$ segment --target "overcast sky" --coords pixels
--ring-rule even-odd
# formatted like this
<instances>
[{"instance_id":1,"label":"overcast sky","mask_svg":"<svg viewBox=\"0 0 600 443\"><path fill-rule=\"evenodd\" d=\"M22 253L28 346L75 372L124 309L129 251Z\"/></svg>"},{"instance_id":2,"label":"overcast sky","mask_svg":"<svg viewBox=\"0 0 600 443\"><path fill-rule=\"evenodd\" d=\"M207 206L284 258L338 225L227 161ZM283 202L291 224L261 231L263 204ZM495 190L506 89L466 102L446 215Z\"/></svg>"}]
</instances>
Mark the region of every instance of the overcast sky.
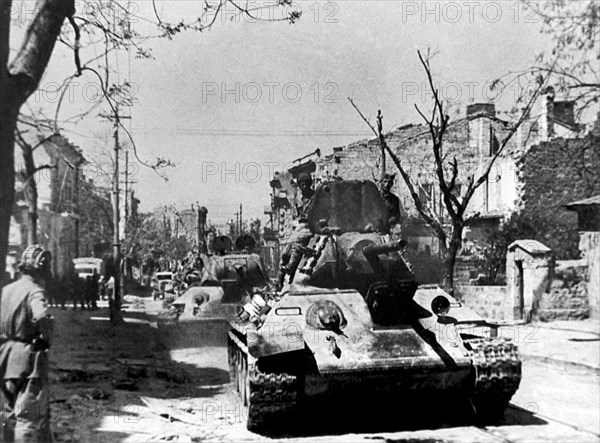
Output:
<instances>
[{"instance_id":1,"label":"overcast sky","mask_svg":"<svg viewBox=\"0 0 600 443\"><path fill-rule=\"evenodd\" d=\"M144 45L151 48L155 60L140 60L123 53L109 59L121 80L128 78L135 86L136 105L126 111L132 116L125 124L131 128L141 158L150 160L157 156L170 158L178 167L168 170L168 183L146 168L134 166L136 187L144 211L171 202L184 208L197 201L208 208L211 221L218 223L233 218L239 204L243 202L245 215L262 218L263 207L269 204L269 174L319 147L327 155L333 147L369 137L368 129L346 100L351 95L369 117L382 110L386 129L419 120L414 103L426 108L430 98L424 86L425 78L415 51L433 48L438 52L432 62L443 96L463 108L470 102L494 98L486 86L492 79L530 64L548 41L539 31L540 21L516 1L425 2L347 1L333 2L302 1L297 5L303 15L297 24L253 22L233 19L232 11L220 15L210 31L178 33L172 40L154 39ZM76 125L65 125L66 135L90 154L110 142L110 124L97 117L98 109ZM157 2L158 10L164 20L189 19L200 15L199 1ZM59 47L41 86L62 79L73 70L72 54ZM96 81L90 76L73 88L73 97L61 112L61 119L90 104L80 97L91 92L85 83ZM43 107L50 116L57 105L39 94L31 98L33 108ZM150 1L131 5L141 16L151 17ZM134 25L148 33L149 25L141 20ZM502 107L507 108L511 100L504 93ZM270 16L280 18L282 10L275 10Z\"/></svg>"}]
</instances>

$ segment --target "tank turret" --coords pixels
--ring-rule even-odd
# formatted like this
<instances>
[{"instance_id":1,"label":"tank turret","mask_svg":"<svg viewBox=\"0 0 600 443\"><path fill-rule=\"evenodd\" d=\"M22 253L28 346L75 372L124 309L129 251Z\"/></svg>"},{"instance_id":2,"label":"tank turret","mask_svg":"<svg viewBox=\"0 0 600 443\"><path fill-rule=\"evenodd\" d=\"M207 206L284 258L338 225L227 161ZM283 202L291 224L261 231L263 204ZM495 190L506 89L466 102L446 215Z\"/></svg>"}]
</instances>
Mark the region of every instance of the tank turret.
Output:
<instances>
[{"instance_id":1,"label":"tank turret","mask_svg":"<svg viewBox=\"0 0 600 443\"><path fill-rule=\"evenodd\" d=\"M367 302L372 316L378 322L388 323L401 319L405 312L402 308L408 305L418 286L413 274L401 254L407 244L403 239L392 240L389 235L387 209L374 182L338 181L323 185L316 190L308 212L307 224L314 235L290 284L326 288L353 289L359 292Z\"/></svg>"}]
</instances>

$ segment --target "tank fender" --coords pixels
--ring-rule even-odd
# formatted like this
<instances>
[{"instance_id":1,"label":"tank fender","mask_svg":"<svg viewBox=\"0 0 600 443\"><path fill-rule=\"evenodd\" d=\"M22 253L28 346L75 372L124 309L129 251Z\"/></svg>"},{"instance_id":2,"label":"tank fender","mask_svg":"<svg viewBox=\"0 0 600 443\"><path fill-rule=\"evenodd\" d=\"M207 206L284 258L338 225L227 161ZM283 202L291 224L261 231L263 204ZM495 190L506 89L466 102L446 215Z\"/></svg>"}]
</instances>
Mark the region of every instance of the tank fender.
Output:
<instances>
[{"instance_id":1,"label":"tank fender","mask_svg":"<svg viewBox=\"0 0 600 443\"><path fill-rule=\"evenodd\" d=\"M196 286L188 289L177 299L173 302L173 306L178 307L181 311L180 321L194 319L198 313L204 309L213 301L222 299L223 291L221 287L208 287Z\"/></svg>"},{"instance_id":2,"label":"tank fender","mask_svg":"<svg viewBox=\"0 0 600 443\"><path fill-rule=\"evenodd\" d=\"M247 339L249 352L253 357L257 358L300 350L304 349L305 345L304 340L304 334L305 324L304 315L298 311L276 304L272 310L273 314L268 316L260 328L255 330L249 330L247 334Z\"/></svg>"},{"instance_id":3,"label":"tank fender","mask_svg":"<svg viewBox=\"0 0 600 443\"><path fill-rule=\"evenodd\" d=\"M431 304L436 297L441 296L445 297L448 301L451 307L448 313L449 316L456 320L456 323L480 322L484 320L484 318L478 314L471 308L460 302L438 287L420 287L416 292L413 299L417 304L435 318L434 314L431 310Z\"/></svg>"}]
</instances>

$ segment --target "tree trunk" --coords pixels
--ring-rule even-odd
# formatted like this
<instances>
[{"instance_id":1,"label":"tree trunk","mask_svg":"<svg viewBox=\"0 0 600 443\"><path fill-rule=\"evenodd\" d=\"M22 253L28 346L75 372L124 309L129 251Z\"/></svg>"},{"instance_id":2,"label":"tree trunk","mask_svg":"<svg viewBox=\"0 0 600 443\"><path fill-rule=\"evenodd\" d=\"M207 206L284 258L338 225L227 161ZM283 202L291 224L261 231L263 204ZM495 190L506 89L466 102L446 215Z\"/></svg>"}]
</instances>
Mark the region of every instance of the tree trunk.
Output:
<instances>
[{"instance_id":1,"label":"tree trunk","mask_svg":"<svg viewBox=\"0 0 600 443\"><path fill-rule=\"evenodd\" d=\"M4 285L5 281L6 257L9 251L9 231L14 199L15 174L14 167L14 133L16 126L19 106L9 101L2 100L0 107L0 218L0 274L1 280L0 285Z\"/></svg>"},{"instance_id":2,"label":"tree trunk","mask_svg":"<svg viewBox=\"0 0 600 443\"><path fill-rule=\"evenodd\" d=\"M35 174L36 170L33 155L33 147L29 146L21 146L25 165L25 195L27 200L28 210L28 245L30 245L38 243L37 229L38 211L37 212L38 198L37 185L35 179Z\"/></svg>"},{"instance_id":3,"label":"tree trunk","mask_svg":"<svg viewBox=\"0 0 600 443\"><path fill-rule=\"evenodd\" d=\"M8 240L14 195L14 133L17 115L9 95L9 89L11 81L7 67L9 52L9 33L12 1L0 1L0 8L0 137L0 288L5 284L6 257L8 252Z\"/></svg>"},{"instance_id":4,"label":"tree trunk","mask_svg":"<svg viewBox=\"0 0 600 443\"><path fill-rule=\"evenodd\" d=\"M441 247L442 253L442 271L443 275L442 284L444 290L454 297L454 270L456 262L456 257L462 244L462 235L463 227L460 225L454 225L449 245Z\"/></svg>"}]
</instances>

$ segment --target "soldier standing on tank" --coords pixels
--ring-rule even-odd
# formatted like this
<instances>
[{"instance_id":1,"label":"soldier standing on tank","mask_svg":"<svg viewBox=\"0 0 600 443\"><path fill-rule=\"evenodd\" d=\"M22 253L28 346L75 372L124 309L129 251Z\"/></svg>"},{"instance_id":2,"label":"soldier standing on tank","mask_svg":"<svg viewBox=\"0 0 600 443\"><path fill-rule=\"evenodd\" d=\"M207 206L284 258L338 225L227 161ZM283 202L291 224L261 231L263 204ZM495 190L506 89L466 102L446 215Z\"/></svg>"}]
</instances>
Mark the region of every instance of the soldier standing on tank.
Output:
<instances>
[{"instance_id":1,"label":"soldier standing on tank","mask_svg":"<svg viewBox=\"0 0 600 443\"><path fill-rule=\"evenodd\" d=\"M400 233L401 209L399 198L391 192L395 178L395 174L389 174L385 173L380 183L380 192L386 204L388 215L388 222L390 227L390 231L393 237L399 237Z\"/></svg>"},{"instance_id":2,"label":"soldier standing on tank","mask_svg":"<svg viewBox=\"0 0 600 443\"><path fill-rule=\"evenodd\" d=\"M38 245L31 245L24 251L19 267L22 273L21 279L3 287L0 297L0 376L2 441L35 441L44 442L51 441L48 374L48 351L53 333L53 320L49 314L45 298L46 294L44 287L51 277L50 272L51 253Z\"/></svg>"},{"instance_id":3,"label":"soldier standing on tank","mask_svg":"<svg viewBox=\"0 0 600 443\"><path fill-rule=\"evenodd\" d=\"M304 252L312 236L307 221L307 213L310 202L314 194L312 177L307 173L301 173L298 177L297 181L300 192L295 199L295 215L297 219L297 223L281 255L281 264L277 279L277 291L282 289L286 274L291 281L300 262Z\"/></svg>"}]
</instances>

